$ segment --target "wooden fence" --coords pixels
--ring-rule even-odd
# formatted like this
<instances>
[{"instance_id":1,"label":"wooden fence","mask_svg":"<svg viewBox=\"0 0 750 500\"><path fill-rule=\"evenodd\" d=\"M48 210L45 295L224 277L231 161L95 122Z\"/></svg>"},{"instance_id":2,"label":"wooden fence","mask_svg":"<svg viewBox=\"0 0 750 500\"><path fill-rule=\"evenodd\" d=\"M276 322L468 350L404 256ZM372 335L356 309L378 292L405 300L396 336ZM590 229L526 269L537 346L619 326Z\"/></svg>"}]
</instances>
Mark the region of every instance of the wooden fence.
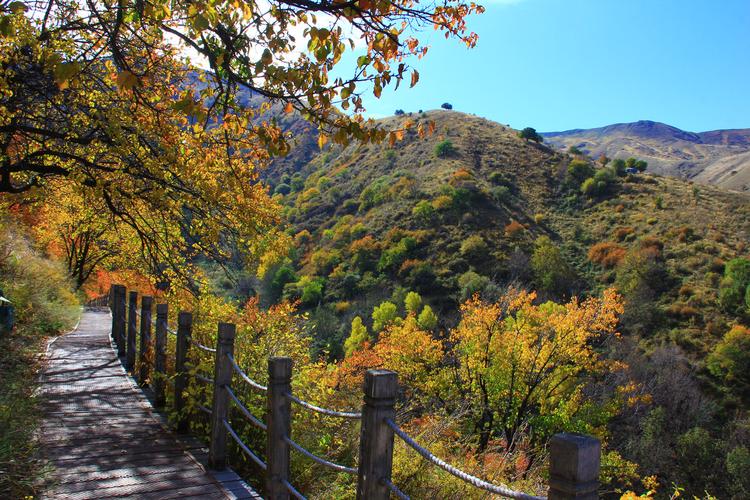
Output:
<instances>
[{"instance_id":1,"label":"wooden fence","mask_svg":"<svg viewBox=\"0 0 750 500\"><path fill-rule=\"evenodd\" d=\"M209 466L220 470L227 466L227 443L230 438L263 471L267 499L305 498L294 486L290 471L290 455L292 450L322 465L357 477L357 499L384 500L393 495L401 499L409 499L391 480L394 438L398 437L426 460L477 488L502 497L530 500L540 500L544 498L519 492L502 485L493 484L454 468L421 446L397 425L394 408L398 386L397 373L386 370L370 370L365 373L362 412L343 412L323 408L295 397L291 387L293 367L291 358L272 358L268 360L268 386L253 381L240 367L234 359L235 324L219 323L216 347L203 345L192 338L192 313L180 311L176 331L168 326L168 304L156 304L156 320L152 321L153 298L142 296L140 312L137 307L138 293L131 291L126 301L126 288L121 285L113 285L110 295L110 306L112 313L112 338L127 369L133 371L139 358L138 378L142 383L150 378L150 370L154 369L153 388L156 407L166 403L167 357L167 335L175 335L173 408L177 416L176 428L178 432L187 432L189 428L186 410L186 392L189 374L186 365L189 348L193 346L214 357L214 377L195 376L213 387L212 408L200 408L210 417ZM548 495L550 499L597 499L601 445L597 439L579 434L560 433L551 438ZM356 468L333 463L310 452L291 439L291 407L293 403L307 410L338 418L361 420L359 463ZM233 404L249 423L266 433L265 462L244 443L229 421L229 409ZM253 415L237 396L237 387L231 384L235 374L243 384L266 395L265 421ZM140 331L140 345L136 354L136 339Z\"/></svg>"}]
</instances>

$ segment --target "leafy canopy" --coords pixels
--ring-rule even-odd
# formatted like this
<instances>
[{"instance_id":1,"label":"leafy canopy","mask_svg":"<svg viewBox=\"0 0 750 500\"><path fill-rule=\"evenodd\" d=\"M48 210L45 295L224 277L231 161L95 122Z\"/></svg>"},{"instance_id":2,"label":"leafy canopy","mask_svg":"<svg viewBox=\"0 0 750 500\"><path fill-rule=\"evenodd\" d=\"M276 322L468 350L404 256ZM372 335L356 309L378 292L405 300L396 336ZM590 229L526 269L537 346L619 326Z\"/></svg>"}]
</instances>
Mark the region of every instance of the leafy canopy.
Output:
<instances>
[{"instance_id":1,"label":"leafy canopy","mask_svg":"<svg viewBox=\"0 0 750 500\"><path fill-rule=\"evenodd\" d=\"M404 130L385 131L363 117L362 93L371 92L376 96L406 80L413 87L420 77L407 63L411 57L423 57L428 50L415 36L421 28L432 27L473 47L478 37L466 29L465 16L484 11L474 3L446 1L424 6L411 0L337 2L239 1L210 0L202 2L156 0L112 2L105 0L44 0L40 2L0 2L0 192L15 194L14 203L36 203L55 196L61 188L71 197L101 199L105 210L139 239L141 257L157 275L169 268L175 273L194 257L226 258L235 249L251 255L279 250L286 242L270 229L277 223L277 208L258 179L258 168L273 155L285 154L290 146L276 119L294 110L320 128L320 147L329 142L396 140ZM365 49L345 78L330 76L346 52L359 44ZM196 71L187 54L192 54L207 71Z\"/></svg>"}]
</instances>

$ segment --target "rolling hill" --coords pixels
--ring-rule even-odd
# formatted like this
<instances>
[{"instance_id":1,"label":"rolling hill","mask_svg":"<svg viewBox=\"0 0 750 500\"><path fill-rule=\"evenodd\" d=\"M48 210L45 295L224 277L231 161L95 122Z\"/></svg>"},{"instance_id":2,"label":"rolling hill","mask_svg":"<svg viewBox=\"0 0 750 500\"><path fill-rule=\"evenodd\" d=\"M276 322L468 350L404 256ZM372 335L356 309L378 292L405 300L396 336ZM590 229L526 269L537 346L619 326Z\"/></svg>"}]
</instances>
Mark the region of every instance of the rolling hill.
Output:
<instances>
[{"instance_id":1,"label":"rolling hill","mask_svg":"<svg viewBox=\"0 0 750 500\"><path fill-rule=\"evenodd\" d=\"M750 191L750 129L720 130L696 133L688 132L666 124L650 121L640 121L631 123L616 124L598 128L543 133L545 140L555 147L565 149L573 145L595 158L603 153L612 158L635 156L648 161L650 170L658 174L693 180L703 184L711 184L735 191Z\"/></svg>"},{"instance_id":2,"label":"rolling hill","mask_svg":"<svg viewBox=\"0 0 750 500\"><path fill-rule=\"evenodd\" d=\"M303 300L303 308L326 313L326 324L317 329L322 346L333 353L338 352L353 317L359 314L367 323L373 306L385 300L398 300L405 290L418 290L449 325L459 303L474 291L491 295L511 283L539 290L542 296L557 297L596 292L618 280L616 265L601 265L590 258L591 248L604 243L624 254L657 241L667 279L653 295L648 326L624 323L624 329L644 335L654 342L674 341L701 360L716 342L715 334L706 331L724 330L734 320L717 305L718 285L725 261L745 254L750 235L750 199L747 195L648 173L618 178L599 196L586 196L568 174L568 164L576 158L554 148L520 139L517 131L485 119L453 111L436 111L384 119L383 126L399 128L405 120L435 122L437 132L423 139L411 130L395 145L374 144L327 147L323 152L310 151L271 165L265 174L285 212L288 230L296 242L284 276L268 276L265 285L259 285L261 296L278 298L282 295ZM562 287L544 290L530 263L540 236L547 236L559 250L571 271ZM683 142L685 133L673 129L668 132ZM727 143L739 140L730 135L715 134Z\"/></svg>"}]
</instances>

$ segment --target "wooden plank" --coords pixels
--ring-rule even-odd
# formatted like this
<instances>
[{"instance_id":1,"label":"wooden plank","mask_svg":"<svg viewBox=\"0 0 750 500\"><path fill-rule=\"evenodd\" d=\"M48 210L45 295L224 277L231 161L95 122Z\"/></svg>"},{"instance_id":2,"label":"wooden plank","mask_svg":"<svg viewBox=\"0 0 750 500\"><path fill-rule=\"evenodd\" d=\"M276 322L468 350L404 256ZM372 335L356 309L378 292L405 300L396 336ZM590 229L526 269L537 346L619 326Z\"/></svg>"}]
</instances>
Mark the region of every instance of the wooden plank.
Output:
<instances>
[{"instance_id":1,"label":"wooden plank","mask_svg":"<svg viewBox=\"0 0 750 500\"><path fill-rule=\"evenodd\" d=\"M206 450L203 444L193 439L177 439L165 426L166 419L154 412L144 395L129 378L118 359L109 338L110 315L106 312L88 311L83 315L78 331L57 340L51 347L41 389L45 417L38 433L47 459L54 469L48 493L43 498L76 500L94 498L206 498L260 498L234 473L223 473L217 479L198 460L206 460Z\"/></svg>"}]
</instances>

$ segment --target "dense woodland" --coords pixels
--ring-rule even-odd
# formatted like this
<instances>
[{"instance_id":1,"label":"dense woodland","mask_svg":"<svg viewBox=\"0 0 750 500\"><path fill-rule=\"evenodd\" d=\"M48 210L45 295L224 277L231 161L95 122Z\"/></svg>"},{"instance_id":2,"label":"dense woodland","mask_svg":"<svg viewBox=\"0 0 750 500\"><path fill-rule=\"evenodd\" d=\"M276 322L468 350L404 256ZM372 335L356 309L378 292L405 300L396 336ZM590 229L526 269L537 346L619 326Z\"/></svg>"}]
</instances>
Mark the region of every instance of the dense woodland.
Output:
<instances>
[{"instance_id":1,"label":"dense woodland","mask_svg":"<svg viewBox=\"0 0 750 500\"><path fill-rule=\"evenodd\" d=\"M603 441L602 496L748 498L750 490L750 202L746 195L648 174L648 164L637 158L590 158L575 149L551 149L531 127L521 131L449 109L399 112L384 120L366 120L361 95L420 80L406 62L428 52L411 33L420 26L438 29L470 47L477 41L464 19L482 7L451 2L425 10L409 1L327 3L271 2L271 9L253 2L124 2L113 8L105 2L0 3L0 287L18 310L18 328L2 340L2 391L0 450L1 487L17 496L38 494L43 477L31 436L36 409L27 384L42 337L70 328L79 302L105 294L116 281L194 313L197 340L214 344L218 320L237 323L236 360L255 380L264 381L268 356L291 355L295 364L294 393L324 406L345 409L360 406L362 375L369 368L390 368L400 373L399 423L421 443L452 464L481 477L539 494L545 490L548 437L563 430L593 434ZM294 413L296 440L319 455L343 464L356 464L358 428L319 416ZM396 446L394 481L415 498L481 498L481 494ZM312 498L352 498L352 479L294 458L295 482ZM339 25L346 22L368 43L350 79L328 79L354 36ZM208 71L197 71L173 45L178 39L207 61ZM190 387L191 412L208 402L204 386ZM252 481L258 471L237 452L234 464ZM248 426L240 434L258 450L264 437ZM210 372L212 359L195 354L191 370ZM241 397L260 415L264 401L246 392ZM206 435L206 423L196 418L193 432Z\"/></svg>"}]
</instances>

